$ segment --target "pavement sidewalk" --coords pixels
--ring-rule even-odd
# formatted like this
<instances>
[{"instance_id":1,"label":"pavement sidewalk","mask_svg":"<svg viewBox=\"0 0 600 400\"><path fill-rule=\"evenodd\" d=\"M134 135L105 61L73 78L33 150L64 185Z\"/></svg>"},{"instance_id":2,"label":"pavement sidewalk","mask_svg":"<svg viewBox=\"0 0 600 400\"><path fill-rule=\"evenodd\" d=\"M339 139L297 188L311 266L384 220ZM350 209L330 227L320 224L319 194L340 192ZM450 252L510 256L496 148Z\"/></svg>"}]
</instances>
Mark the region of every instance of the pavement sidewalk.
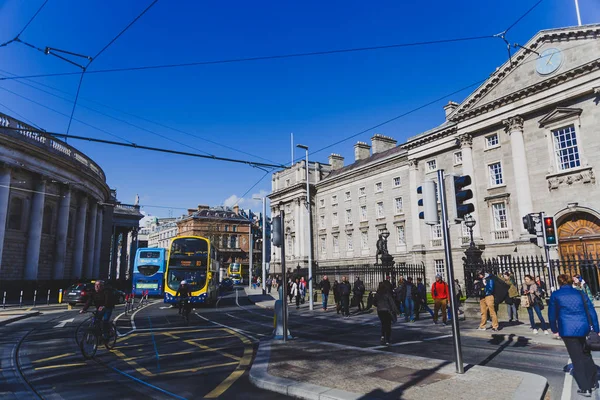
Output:
<instances>
[{"instance_id":1,"label":"pavement sidewalk","mask_svg":"<svg viewBox=\"0 0 600 400\"><path fill-rule=\"evenodd\" d=\"M0 326L1 326L17 321L27 318L39 315L41 313L38 311L23 311L25 310L18 311L16 310L12 312L4 312L0 314Z\"/></svg>"},{"instance_id":2,"label":"pavement sidewalk","mask_svg":"<svg viewBox=\"0 0 600 400\"><path fill-rule=\"evenodd\" d=\"M543 399L549 386L545 377L529 373L478 366L466 366L465 374L460 375L455 372L455 364L451 362L426 358L301 339L294 339L285 343L273 340L260 343L250 374L251 382L261 388L291 396L306 399L402 399L408 400L419 399L461 399L470 400L481 397L484 385L486 400L502 400L509 399L526 400Z\"/></svg>"},{"instance_id":3,"label":"pavement sidewalk","mask_svg":"<svg viewBox=\"0 0 600 400\"><path fill-rule=\"evenodd\" d=\"M250 302L262 308L269 309L274 309L275 300L279 297L276 290L272 290L271 294L267 294L263 295L261 287L255 289L245 286L244 290Z\"/></svg>"}]
</instances>

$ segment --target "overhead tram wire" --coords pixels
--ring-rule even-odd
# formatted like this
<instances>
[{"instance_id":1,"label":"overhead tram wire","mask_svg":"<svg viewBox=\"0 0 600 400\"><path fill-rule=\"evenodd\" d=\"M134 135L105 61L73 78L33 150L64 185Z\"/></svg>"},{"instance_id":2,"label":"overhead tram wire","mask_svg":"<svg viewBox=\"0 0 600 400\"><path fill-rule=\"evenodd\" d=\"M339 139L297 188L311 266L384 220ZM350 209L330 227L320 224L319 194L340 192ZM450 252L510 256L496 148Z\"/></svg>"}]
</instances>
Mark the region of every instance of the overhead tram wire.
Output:
<instances>
[{"instance_id":1,"label":"overhead tram wire","mask_svg":"<svg viewBox=\"0 0 600 400\"><path fill-rule=\"evenodd\" d=\"M69 135L62 133L44 131L33 129L28 130L44 135L43 134L54 136L58 138L62 138L69 137L73 139L85 141L138 149L165 153L179 155L208 159L219 161L223 161L236 163L259 167L286 168L286 166L279 164L270 164L246 160L237 159L208 155L180 151L153 147L141 145L134 143L127 143L111 141L97 138L81 136ZM1 129L20 131L23 128L1 127Z\"/></svg>"},{"instance_id":2,"label":"overhead tram wire","mask_svg":"<svg viewBox=\"0 0 600 400\"><path fill-rule=\"evenodd\" d=\"M545 0L538 0L535 4L522 15L506 29L505 28L504 33L506 33L516 25L532 11L541 3Z\"/></svg>"},{"instance_id":3,"label":"overhead tram wire","mask_svg":"<svg viewBox=\"0 0 600 400\"><path fill-rule=\"evenodd\" d=\"M2 103L0 103L0 107L1 106L8 110L11 114L11 115L15 115L24 121L38 129L43 130L41 131L45 130L38 125L30 120L26 117L15 111L4 104Z\"/></svg>"},{"instance_id":4,"label":"overhead tram wire","mask_svg":"<svg viewBox=\"0 0 600 400\"><path fill-rule=\"evenodd\" d=\"M29 26L46 5L48 1L49 0L45 0L43 4L40 6L36 12L30 19L17 35L12 39L8 41L1 44L0 43L0 47L4 47L10 44L19 40L20 35L22 35Z\"/></svg>"},{"instance_id":5,"label":"overhead tram wire","mask_svg":"<svg viewBox=\"0 0 600 400\"><path fill-rule=\"evenodd\" d=\"M131 71L151 70L156 69L181 68L198 66L259 61L317 56L347 53L390 49L397 48L422 46L469 41L494 38L493 34L492 35L445 39L417 42L404 43L388 45L341 49L277 55L249 57L185 63L167 64L161 65L130 67L105 69L90 71L86 71L87 74L108 73ZM0 80L10 80L75 75L79 72L65 72L63 73L52 73L0 78Z\"/></svg>"}]
</instances>

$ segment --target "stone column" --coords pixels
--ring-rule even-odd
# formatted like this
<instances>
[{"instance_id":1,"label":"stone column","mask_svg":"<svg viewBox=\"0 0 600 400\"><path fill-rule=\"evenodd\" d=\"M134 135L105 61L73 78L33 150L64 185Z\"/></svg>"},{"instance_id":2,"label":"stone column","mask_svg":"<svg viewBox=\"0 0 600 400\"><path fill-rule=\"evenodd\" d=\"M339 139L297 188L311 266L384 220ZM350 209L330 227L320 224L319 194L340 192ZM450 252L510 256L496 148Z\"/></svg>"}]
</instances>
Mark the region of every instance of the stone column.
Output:
<instances>
[{"instance_id":1,"label":"stone column","mask_svg":"<svg viewBox=\"0 0 600 400\"><path fill-rule=\"evenodd\" d=\"M96 222L96 228L95 247L94 251L93 272L93 277L100 277L100 260L103 238L103 211L101 207L98 207L97 211Z\"/></svg>"},{"instance_id":2,"label":"stone column","mask_svg":"<svg viewBox=\"0 0 600 400\"><path fill-rule=\"evenodd\" d=\"M477 205L477 190L476 179L474 171L472 144L473 135L469 133L466 133L459 135L458 139L460 143L462 156L462 175L470 175L472 182L470 186L473 193L473 198L471 202L475 207L474 211L471 215L477 223L473 229L473 233L474 237L477 241L481 241L481 221L479 218L479 209Z\"/></svg>"},{"instance_id":3,"label":"stone column","mask_svg":"<svg viewBox=\"0 0 600 400\"><path fill-rule=\"evenodd\" d=\"M118 244L119 232L113 224L112 228L111 243L111 253L109 273L108 275L109 279L116 279L118 274L117 275L118 255Z\"/></svg>"},{"instance_id":4,"label":"stone column","mask_svg":"<svg viewBox=\"0 0 600 400\"><path fill-rule=\"evenodd\" d=\"M128 265L127 260L128 238L128 230L122 230L121 233L122 237L121 244L121 249L119 271L119 280L126 280L127 278Z\"/></svg>"},{"instance_id":5,"label":"stone column","mask_svg":"<svg viewBox=\"0 0 600 400\"><path fill-rule=\"evenodd\" d=\"M5 230L7 223L9 208L9 199L11 179L11 169L6 166L1 166L0 169L0 272L2 268L2 261L3 247L5 234Z\"/></svg>"},{"instance_id":6,"label":"stone column","mask_svg":"<svg viewBox=\"0 0 600 400\"><path fill-rule=\"evenodd\" d=\"M518 210L521 217L533 212L532 200L525 146L523 135L523 117L516 116L503 121L505 127L505 131L510 135L511 148L513 165L514 180L516 189ZM521 237L526 237L529 235L524 229L521 223L518 229Z\"/></svg>"},{"instance_id":7,"label":"stone column","mask_svg":"<svg viewBox=\"0 0 600 400\"><path fill-rule=\"evenodd\" d=\"M72 273L74 278L82 278L83 269L86 223L88 200L86 195L82 193L80 196L79 201L76 219L75 239L73 259L73 271Z\"/></svg>"},{"instance_id":8,"label":"stone column","mask_svg":"<svg viewBox=\"0 0 600 400\"><path fill-rule=\"evenodd\" d=\"M69 215L71 199L71 188L66 185L62 191L62 198L61 198L58 206L55 254L53 270L53 278L59 280L64 279L64 273L66 256L67 240L69 221Z\"/></svg>"},{"instance_id":9,"label":"stone column","mask_svg":"<svg viewBox=\"0 0 600 400\"><path fill-rule=\"evenodd\" d=\"M133 271L135 257L138 247L138 228L134 228L131 233L131 243L129 247L129 266L128 264L129 271Z\"/></svg>"},{"instance_id":10,"label":"stone column","mask_svg":"<svg viewBox=\"0 0 600 400\"><path fill-rule=\"evenodd\" d=\"M97 211L98 207L97 203L95 199L91 198L91 205L89 215L89 219L87 229L86 249L85 258L85 276L91 278L97 279L98 277L93 274L93 269L95 247L96 229Z\"/></svg>"},{"instance_id":11,"label":"stone column","mask_svg":"<svg viewBox=\"0 0 600 400\"><path fill-rule=\"evenodd\" d=\"M410 165L409 174L409 186L411 201L410 199L411 213L412 249L414 251L423 251L425 247L422 242L421 233L421 223L419 217L419 212L417 188L419 186L419 182L417 182L418 168L418 159L409 160Z\"/></svg>"},{"instance_id":12,"label":"stone column","mask_svg":"<svg viewBox=\"0 0 600 400\"><path fill-rule=\"evenodd\" d=\"M42 229L44 209L46 182L43 178L35 184L34 192L32 196L32 201L30 209L27 246L26 251L26 259L24 280L36 280L38 276L40 250Z\"/></svg>"}]
</instances>

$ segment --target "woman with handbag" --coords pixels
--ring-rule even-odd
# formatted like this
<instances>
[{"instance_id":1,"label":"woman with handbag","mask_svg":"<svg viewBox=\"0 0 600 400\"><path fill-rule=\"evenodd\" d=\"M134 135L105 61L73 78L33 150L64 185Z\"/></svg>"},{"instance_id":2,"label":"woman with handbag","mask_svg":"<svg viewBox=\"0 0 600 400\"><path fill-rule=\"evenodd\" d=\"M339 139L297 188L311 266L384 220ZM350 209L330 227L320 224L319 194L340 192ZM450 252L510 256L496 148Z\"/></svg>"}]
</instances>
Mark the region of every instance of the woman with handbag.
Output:
<instances>
[{"instance_id":1,"label":"woman with handbag","mask_svg":"<svg viewBox=\"0 0 600 400\"><path fill-rule=\"evenodd\" d=\"M600 333L597 314L592 304L584 293L572 287L573 279L564 273L556 277L560 288L551 295L549 302L549 321L552 332L562 337L573 365L573 375L579 387L578 394L590 398L593 390L598 388L598 382L597 369L590 351L600 350Z\"/></svg>"},{"instance_id":2,"label":"woman with handbag","mask_svg":"<svg viewBox=\"0 0 600 400\"><path fill-rule=\"evenodd\" d=\"M531 328L534 334L538 333L533 314L535 311L541 323L541 327L545 334L550 334L541 312L544 306L541 298L541 294L531 275L525 275L524 282L522 289L522 294L525 295L528 301L527 310L528 311Z\"/></svg>"},{"instance_id":3,"label":"woman with handbag","mask_svg":"<svg viewBox=\"0 0 600 400\"><path fill-rule=\"evenodd\" d=\"M381 323L381 344L389 345L391 338L391 328L392 322L396 322L399 311L396 306L394 297L388 285L383 282L381 282L378 287L377 291L375 295L374 303L377 308L377 313Z\"/></svg>"},{"instance_id":4,"label":"woman with handbag","mask_svg":"<svg viewBox=\"0 0 600 400\"><path fill-rule=\"evenodd\" d=\"M519 321L518 308L520 301L519 291L518 290L515 282L509 271L505 271L503 275L503 279L509 286L508 295L505 301L507 305L507 309L509 318L509 323L516 319L517 324Z\"/></svg>"}]
</instances>

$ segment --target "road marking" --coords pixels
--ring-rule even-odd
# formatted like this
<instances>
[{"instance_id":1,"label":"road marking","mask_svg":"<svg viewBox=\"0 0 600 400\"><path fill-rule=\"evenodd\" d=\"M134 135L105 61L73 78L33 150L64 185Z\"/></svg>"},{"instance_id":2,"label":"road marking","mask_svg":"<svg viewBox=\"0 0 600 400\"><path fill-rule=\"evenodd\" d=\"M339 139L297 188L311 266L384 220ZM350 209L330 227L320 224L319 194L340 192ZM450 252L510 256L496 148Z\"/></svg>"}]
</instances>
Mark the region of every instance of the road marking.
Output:
<instances>
[{"instance_id":1,"label":"road marking","mask_svg":"<svg viewBox=\"0 0 600 400\"><path fill-rule=\"evenodd\" d=\"M39 363L54 360L61 358L64 358L70 356L75 355L75 353L66 353L64 354L55 356L43 359L33 361L32 363Z\"/></svg>"},{"instance_id":2,"label":"road marking","mask_svg":"<svg viewBox=\"0 0 600 400\"><path fill-rule=\"evenodd\" d=\"M157 363L157 369L160 374L160 363L159 361L160 357L158 352L156 343L154 335L154 331L153 333L152 328L151 320L150 316L148 316L148 320L150 325L152 341L154 345L154 347Z\"/></svg>"},{"instance_id":3,"label":"road marking","mask_svg":"<svg viewBox=\"0 0 600 400\"><path fill-rule=\"evenodd\" d=\"M224 335L222 336L217 336L205 338L200 338L190 339L188 340L195 341L202 341L220 339L227 338L238 337L234 335Z\"/></svg>"},{"instance_id":4,"label":"road marking","mask_svg":"<svg viewBox=\"0 0 600 400\"><path fill-rule=\"evenodd\" d=\"M239 357L226 352L220 351L223 349L227 347L218 348L214 348L197 343L194 342L190 340L184 340L184 343L186 343L190 345L195 346L205 351L214 352L216 352L228 358L230 358L239 362L242 359Z\"/></svg>"},{"instance_id":5,"label":"road marking","mask_svg":"<svg viewBox=\"0 0 600 400\"><path fill-rule=\"evenodd\" d=\"M160 375L167 375L181 373L196 372L202 370L221 367L235 365L239 363L234 361L230 362L205 366L195 367L197 368L184 369L173 371L169 371L161 373Z\"/></svg>"},{"instance_id":6,"label":"road marking","mask_svg":"<svg viewBox=\"0 0 600 400\"><path fill-rule=\"evenodd\" d=\"M208 322L231 330L237 332L241 334L243 334L257 342L259 342L259 338L258 340L254 335L265 337L269 337L270 335L261 334L259 333L255 333L236 328L232 327L216 322L204 317L197 313L195 313L196 316Z\"/></svg>"},{"instance_id":7,"label":"road marking","mask_svg":"<svg viewBox=\"0 0 600 400\"><path fill-rule=\"evenodd\" d=\"M159 334L170 337L174 339L180 339L180 337L173 334L169 332L162 332Z\"/></svg>"},{"instance_id":8,"label":"road marking","mask_svg":"<svg viewBox=\"0 0 600 400\"><path fill-rule=\"evenodd\" d=\"M110 351L112 352L132 367L139 373L145 376L150 377L154 376L154 374L149 371L145 368L139 365L137 362L133 361L131 357L128 357L124 354L118 350L114 349ZM143 349L139 349L140 351Z\"/></svg>"},{"instance_id":9,"label":"road marking","mask_svg":"<svg viewBox=\"0 0 600 400\"><path fill-rule=\"evenodd\" d=\"M390 347L394 347L407 345L414 344L418 344L422 343L426 341L430 341L442 339L450 337L452 337L451 333L450 335L445 335L428 338L426 338L422 340L412 341L400 342L388 345L380 345L371 347L367 347L367 349L376 350L382 349Z\"/></svg>"},{"instance_id":10,"label":"road marking","mask_svg":"<svg viewBox=\"0 0 600 400\"><path fill-rule=\"evenodd\" d=\"M74 318L69 318L71 319L64 320L59 322L58 324L53 327L55 328L64 328L67 323L70 323L74 321Z\"/></svg>"},{"instance_id":11,"label":"road marking","mask_svg":"<svg viewBox=\"0 0 600 400\"><path fill-rule=\"evenodd\" d=\"M65 368L69 367L84 366L88 364L84 363L73 363L71 364L65 364L53 365L41 367L34 368L34 370L44 370L48 369Z\"/></svg>"},{"instance_id":12,"label":"road marking","mask_svg":"<svg viewBox=\"0 0 600 400\"><path fill-rule=\"evenodd\" d=\"M568 372L566 372L565 375L563 386L562 394L561 396L561 400L569 400L573 397L571 395L572 389L572 383L573 379L572 375ZM569 358L567 365L571 363L571 359Z\"/></svg>"},{"instance_id":13,"label":"road marking","mask_svg":"<svg viewBox=\"0 0 600 400\"><path fill-rule=\"evenodd\" d=\"M448 335L436 336L438 337L426 338L422 340L424 341L431 341L446 338L452 337L454 335L450 334L446 334Z\"/></svg>"},{"instance_id":14,"label":"road marking","mask_svg":"<svg viewBox=\"0 0 600 400\"><path fill-rule=\"evenodd\" d=\"M232 318L236 319L250 323L261 326L270 328L270 329L274 328L272 326L272 324L268 324L260 323L255 321L249 320L239 317L235 316L231 314L227 313L226 315Z\"/></svg>"}]
</instances>

